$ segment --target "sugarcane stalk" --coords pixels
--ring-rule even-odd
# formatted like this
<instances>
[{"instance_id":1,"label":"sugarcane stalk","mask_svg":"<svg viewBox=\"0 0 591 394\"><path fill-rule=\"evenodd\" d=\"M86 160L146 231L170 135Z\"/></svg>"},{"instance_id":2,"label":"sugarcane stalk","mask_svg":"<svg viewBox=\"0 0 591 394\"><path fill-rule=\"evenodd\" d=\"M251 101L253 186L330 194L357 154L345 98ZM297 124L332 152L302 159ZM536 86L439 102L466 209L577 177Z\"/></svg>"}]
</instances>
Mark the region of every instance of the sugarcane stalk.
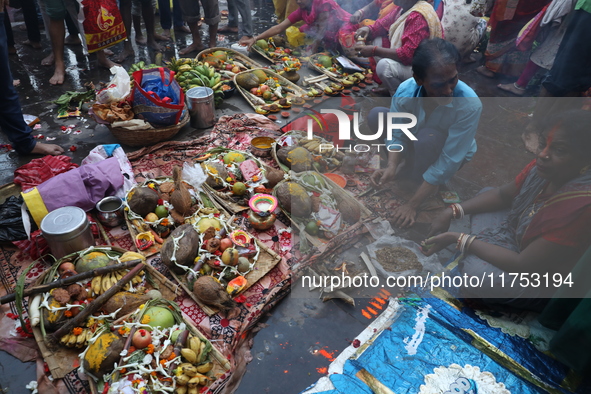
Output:
<instances>
[{"instance_id":1,"label":"sugarcane stalk","mask_svg":"<svg viewBox=\"0 0 591 394\"><path fill-rule=\"evenodd\" d=\"M140 258L122 263L98 268L66 278L60 279L50 283L25 289L23 293L23 298L35 294L43 293L55 288L69 285L85 279L106 274L112 272L132 268L142 261ZM17 293L12 293L0 298L0 305L14 301Z\"/></svg>"},{"instance_id":2,"label":"sugarcane stalk","mask_svg":"<svg viewBox=\"0 0 591 394\"><path fill-rule=\"evenodd\" d=\"M355 375L371 389L374 394L395 394L394 392L382 383L369 372L364 369L362 369Z\"/></svg>"},{"instance_id":3,"label":"sugarcane stalk","mask_svg":"<svg viewBox=\"0 0 591 394\"><path fill-rule=\"evenodd\" d=\"M56 347L61 337L68 333L74 328L82 325L85 320L100 309L112 296L121 291L124 286L129 282L144 268L144 264L138 264L133 268L120 280L103 294L98 297L77 315L66 323L56 331L46 337L46 341L49 347Z\"/></svg>"}]
</instances>

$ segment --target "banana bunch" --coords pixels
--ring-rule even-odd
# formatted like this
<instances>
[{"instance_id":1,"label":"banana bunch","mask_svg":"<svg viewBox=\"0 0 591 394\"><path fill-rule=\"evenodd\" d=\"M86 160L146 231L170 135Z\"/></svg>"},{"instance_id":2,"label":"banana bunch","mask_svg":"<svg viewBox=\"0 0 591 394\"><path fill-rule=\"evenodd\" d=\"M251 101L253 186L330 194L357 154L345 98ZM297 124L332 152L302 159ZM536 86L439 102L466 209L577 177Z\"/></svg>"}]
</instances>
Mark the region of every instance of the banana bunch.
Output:
<instances>
[{"instance_id":1,"label":"banana bunch","mask_svg":"<svg viewBox=\"0 0 591 394\"><path fill-rule=\"evenodd\" d=\"M299 141L300 145L309 151L313 153L317 153L320 154L320 146L322 143L321 139L315 138L311 140L303 139ZM325 152L325 148L321 151Z\"/></svg>"},{"instance_id":2,"label":"banana bunch","mask_svg":"<svg viewBox=\"0 0 591 394\"><path fill-rule=\"evenodd\" d=\"M94 277L91 281L91 288L95 296L96 295L100 295L104 293L117 283L126 273L127 275L128 270L120 270L118 271L112 272ZM125 291L129 291L131 289L131 284L137 284L141 283L143 281L138 273L131 281L130 285L129 281L123 288Z\"/></svg>"},{"instance_id":3,"label":"banana bunch","mask_svg":"<svg viewBox=\"0 0 591 394\"><path fill-rule=\"evenodd\" d=\"M81 333L78 335L71 333L64 335L60 340L61 344L67 347L75 347L79 348L86 347L93 335L92 331L88 328L83 328Z\"/></svg>"},{"instance_id":4,"label":"banana bunch","mask_svg":"<svg viewBox=\"0 0 591 394\"><path fill-rule=\"evenodd\" d=\"M214 67L202 62L197 62L193 61L185 64L184 60L182 65L178 66L175 77L180 86L185 90L199 86L209 87L216 91L221 87L221 75L216 71Z\"/></svg>"},{"instance_id":5,"label":"banana bunch","mask_svg":"<svg viewBox=\"0 0 591 394\"><path fill-rule=\"evenodd\" d=\"M175 393L184 393L191 394L199 392L199 386L204 386L211 380L205 375L213 369L213 362L208 358L209 353L212 349L211 344L207 341L191 335L187 340L187 347L181 350L181 355L186 362L179 365L176 370L175 378L177 387Z\"/></svg>"},{"instance_id":6,"label":"banana bunch","mask_svg":"<svg viewBox=\"0 0 591 394\"><path fill-rule=\"evenodd\" d=\"M129 261L139 259L143 261L144 263L146 259L145 256L139 253L135 252L128 251L119 257L119 261L123 263Z\"/></svg>"},{"instance_id":7,"label":"banana bunch","mask_svg":"<svg viewBox=\"0 0 591 394\"><path fill-rule=\"evenodd\" d=\"M192 66L192 64L197 62L193 59L189 58L180 58L178 59L174 57L172 57L170 61L165 62L166 67L173 71L178 72L180 67L183 66L187 65Z\"/></svg>"},{"instance_id":8,"label":"banana bunch","mask_svg":"<svg viewBox=\"0 0 591 394\"><path fill-rule=\"evenodd\" d=\"M128 73L131 77L135 71L138 71L144 69L156 68L159 67L157 64L146 64L143 60L139 62L134 64L129 68Z\"/></svg>"}]
</instances>

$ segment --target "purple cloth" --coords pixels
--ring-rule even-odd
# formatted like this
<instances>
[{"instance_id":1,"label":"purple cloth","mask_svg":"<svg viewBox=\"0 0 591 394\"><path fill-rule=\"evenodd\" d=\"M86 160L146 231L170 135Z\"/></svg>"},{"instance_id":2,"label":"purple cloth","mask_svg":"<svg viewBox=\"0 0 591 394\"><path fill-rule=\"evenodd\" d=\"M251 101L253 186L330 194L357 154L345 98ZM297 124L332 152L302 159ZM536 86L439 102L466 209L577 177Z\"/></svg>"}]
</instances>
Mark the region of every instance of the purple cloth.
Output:
<instances>
[{"instance_id":1,"label":"purple cloth","mask_svg":"<svg viewBox=\"0 0 591 394\"><path fill-rule=\"evenodd\" d=\"M124 178L118 160L114 157L96 163L84 165L80 167L58 175L42 183L37 188L49 212L61 207L68 206L75 206L83 209L88 212L95 207L96 203L106 196L110 196L115 194L117 190L123 186Z\"/></svg>"}]
</instances>

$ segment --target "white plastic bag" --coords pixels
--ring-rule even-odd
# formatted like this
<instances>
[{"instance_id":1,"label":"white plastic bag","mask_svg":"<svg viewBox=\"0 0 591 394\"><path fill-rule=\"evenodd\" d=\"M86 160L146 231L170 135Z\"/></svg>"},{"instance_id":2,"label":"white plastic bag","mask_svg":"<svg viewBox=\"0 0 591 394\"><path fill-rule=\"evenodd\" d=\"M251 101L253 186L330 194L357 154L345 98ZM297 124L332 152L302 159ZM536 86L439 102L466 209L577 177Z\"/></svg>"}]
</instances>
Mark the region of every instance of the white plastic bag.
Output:
<instances>
[{"instance_id":1,"label":"white plastic bag","mask_svg":"<svg viewBox=\"0 0 591 394\"><path fill-rule=\"evenodd\" d=\"M110 68L110 72L114 75L107 87L97 92L96 98L98 104L108 104L112 102L120 102L128 96L131 90L131 83L130 76L124 68L120 66L114 66Z\"/></svg>"},{"instance_id":2,"label":"white plastic bag","mask_svg":"<svg viewBox=\"0 0 591 394\"><path fill-rule=\"evenodd\" d=\"M392 276L393 277L406 276L420 273L414 270L410 270L399 272L392 272L386 271L382 265L378 261L376 257L376 252L385 247L404 247L416 254L419 262L423 267L423 271L428 271L436 274L441 273L444 269L436 255L426 256L420 251L419 245L412 241L395 236L389 235L384 235L371 244L367 246L368 251L377 272L384 277Z\"/></svg>"},{"instance_id":3,"label":"white plastic bag","mask_svg":"<svg viewBox=\"0 0 591 394\"><path fill-rule=\"evenodd\" d=\"M202 184L207 180L207 176L204 172L201 166L197 163L193 165L186 162L183 165L182 175L182 179L188 183L196 189L194 190L202 190Z\"/></svg>"}]
</instances>

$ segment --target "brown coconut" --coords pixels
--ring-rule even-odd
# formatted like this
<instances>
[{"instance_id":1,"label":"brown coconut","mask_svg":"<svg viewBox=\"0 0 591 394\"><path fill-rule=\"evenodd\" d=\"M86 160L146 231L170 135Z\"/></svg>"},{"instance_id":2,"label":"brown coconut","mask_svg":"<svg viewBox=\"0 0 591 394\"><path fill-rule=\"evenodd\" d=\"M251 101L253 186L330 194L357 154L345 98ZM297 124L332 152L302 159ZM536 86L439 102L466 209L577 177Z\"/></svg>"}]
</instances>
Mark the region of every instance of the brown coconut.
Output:
<instances>
[{"instance_id":1,"label":"brown coconut","mask_svg":"<svg viewBox=\"0 0 591 394\"><path fill-rule=\"evenodd\" d=\"M305 189L297 183L293 182L282 182L275 188L277 197L282 207L288 212L296 217L305 218L309 217L312 211L312 203L310 197Z\"/></svg>"},{"instance_id":2,"label":"brown coconut","mask_svg":"<svg viewBox=\"0 0 591 394\"><path fill-rule=\"evenodd\" d=\"M182 180L181 167L175 166L173 170L174 190L170 197L170 202L173 206L175 210L179 214L184 217L190 213L191 207L191 195L186 184Z\"/></svg>"},{"instance_id":3,"label":"brown coconut","mask_svg":"<svg viewBox=\"0 0 591 394\"><path fill-rule=\"evenodd\" d=\"M154 212L158 202L159 197L157 192L152 189L148 187L139 187L134 190L129 198L128 203L129 207L133 212L142 217L144 217L151 212Z\"/></svg>"}]
</instances>

